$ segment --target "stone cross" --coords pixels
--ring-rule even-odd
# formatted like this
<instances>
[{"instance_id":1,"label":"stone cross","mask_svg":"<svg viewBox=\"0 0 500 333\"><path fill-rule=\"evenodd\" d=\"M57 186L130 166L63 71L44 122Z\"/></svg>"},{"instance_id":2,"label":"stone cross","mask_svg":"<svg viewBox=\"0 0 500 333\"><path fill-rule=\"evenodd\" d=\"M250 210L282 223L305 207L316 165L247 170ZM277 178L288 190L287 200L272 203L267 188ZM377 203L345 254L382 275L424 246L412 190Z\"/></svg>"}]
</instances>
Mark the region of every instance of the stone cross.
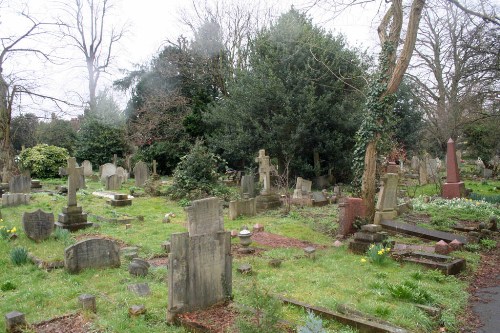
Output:
<instances>
[{"instance_id":1,"label":"stone cross","mask_svg":"<svg viewBox=\"0 0 500 333\"><path fill-rule=\"evenodd\" d=\"M76 157L70 157L67 161L68 184L68 207L73 206L77 206L76 192L80 184L81 171L81 167L76 167Z\"/></svg>"},{"instance_id":2,"label":"stone cross","mask_svg":"<svg viewBox=\"0 0 500 333\"><path fill-rule=\"evenodd\" d=\"M270 178L271 172L275 170L274 165L273 167L270 163L270 157L265 155L265 150L263 150L265 149L259 150L259 156L254 160L259 163L259 173L260 179L263 183L263 188L261 192L261 194L265 195L266 194L270 194L271 189Z\"/></svg>"}]
</instances>

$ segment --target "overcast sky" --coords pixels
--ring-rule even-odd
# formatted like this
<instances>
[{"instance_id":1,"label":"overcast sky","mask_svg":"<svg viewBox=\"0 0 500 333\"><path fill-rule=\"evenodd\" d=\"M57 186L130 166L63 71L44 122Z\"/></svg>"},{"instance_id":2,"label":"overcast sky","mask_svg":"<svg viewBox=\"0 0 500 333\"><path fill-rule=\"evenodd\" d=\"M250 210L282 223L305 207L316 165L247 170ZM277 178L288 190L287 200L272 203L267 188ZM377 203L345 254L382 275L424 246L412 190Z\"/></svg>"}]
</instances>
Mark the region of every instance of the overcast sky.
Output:
<instances>
[{"instance_id":1,"label":"overcast sky","mask_svg":"<svg viewBox=\"0 0 500 333\"><path fill-rule=\"evenodd\" d=\"M116 58L114 71L100 82L104 86L110 86L113 81L121 77L118 69L132 69L134 64L143 64L152 58L165 43L166 39L175 40L180 35L190 36L189 29L180 22L180 11L191 9L191 1L181 0L113 0L116 5L113 12L113 19L119 24L129 22L129 32L115 52ZM81 59L55 66L49 64L41 65L37 59L17 59L6 64L7 69L18 72L21 67L25 72L25 76L37 78L39 91L62 99L79 100L87 100L88 91L85 79L84 56L76 54ZM335 18L331 11L316 7L308 12L314 23L336 33L344 33L352 46L368 48L373 52L377 52L376 28L379 20L377 18L379 9L377 3L370 3L362 7L355 7L345 11ZM63 4L70 3L75 0L28 0L27 5L31 14L41 20L48 20L64 15L60 10ZM20 0L3 0L3 7L0 13L0 31L19 31L26 27L20 19L12 14L9 10L19 10ZM20 104L29 105L24 109L18 109L14 116L21 112L36 112L40 115L50 116L51 111L58 111L50 102L39 105L29 104L24 97ZM272 2L276 12L285 12L293 5L298 9L304 8L304 1L280 0ZM78 108L63 108L63 112L58 112L59 115L68 114L64 117L75 116L83 111ZM68 51L60 41L53 54L69 57ZM117 99L124 105L127 97L116 94Z\"/></svg>"}]
</instances>

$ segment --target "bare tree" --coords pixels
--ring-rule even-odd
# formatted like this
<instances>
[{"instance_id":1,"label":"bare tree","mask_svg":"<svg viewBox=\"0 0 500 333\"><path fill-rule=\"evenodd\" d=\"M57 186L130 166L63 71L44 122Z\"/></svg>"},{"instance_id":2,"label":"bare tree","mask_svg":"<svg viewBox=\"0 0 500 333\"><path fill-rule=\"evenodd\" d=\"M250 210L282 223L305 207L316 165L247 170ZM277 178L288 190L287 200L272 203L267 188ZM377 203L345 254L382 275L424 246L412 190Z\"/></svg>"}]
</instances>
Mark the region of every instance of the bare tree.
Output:
<instances>
[{"instance_id":1,"label":"bare tree","mask_svg":"<svg viewBox=\"0 0 500 333\"><path fill-rule=\"evenodd\" d=\"M455 140L459 136L464 125L482 118L492 116L486 110L491 102L498 98L499 88L500 69L498 65L500 58L500 41L498 37L500 28L489 25L482 19L472 17L467 13L449 3L439 7L435 6L426 8L415 48L416 58L410 69L412 79L420 88L418 92L425 113L426 129L429 146L440 147L441 151L445 152L447 140L451 137Z\"/></svg>"},{"instance_id":2,"label":"bare tree","mask_svg":"<svg viewBox=\"0 0 500 333\"><path fill-rule=\"evenodd\" d=\"M63 34L70 39L71 43L84 57L88 77L89 99L89 107L91 111L95 110L98 84L100 77L109 70L113 60L113 52L118 43L124 36L126 32L126 25L117 27L109 23L113 8L113 0L73 0L73 3L64 3L63 7L72 22L62 19Z\"/></svg>"},{"instance_id":3,"label":"bare tree","mask_svg":"<svg viewBox=\"0 0 500 333\"><path fill-rule=\"evenodd\" d=\"M61 102L66 104L66 102L36 92L36 84L31 80L27 79L21 75L19 70L12 69L15 65L15 59L30 57L43 61L51 61L51 54L50 49L39 44L41 40L52 34L49 27L57 25L53 22L43 22L30 15L27 6L21 12L13 13L24 25L23 30L14 32L10 34L6 32L4 36L1 36L0 63L0 137L2 141L0 151L3 170L2 178L5 183L9 178L9 172L13 167L11 147L11 125L13 109L17 99L22 95L26 95L31 98L47 98L51 99L57 103ZM14 64L7 64L10 62L14 62Z\"/></svg>"}]
</instances>

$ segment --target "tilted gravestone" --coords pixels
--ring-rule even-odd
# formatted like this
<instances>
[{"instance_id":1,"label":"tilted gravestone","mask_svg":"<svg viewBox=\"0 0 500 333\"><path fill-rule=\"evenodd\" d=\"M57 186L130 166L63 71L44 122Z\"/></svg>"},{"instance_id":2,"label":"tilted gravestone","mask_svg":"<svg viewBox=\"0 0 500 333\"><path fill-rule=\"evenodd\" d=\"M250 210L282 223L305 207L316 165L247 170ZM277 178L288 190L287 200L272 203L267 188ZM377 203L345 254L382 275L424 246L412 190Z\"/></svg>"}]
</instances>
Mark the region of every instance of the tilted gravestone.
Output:
<instances>
[{"instance_id":1,"label":"tilted gravestone","mask_svg":"<svg viewBox=\"0 0 500 333\"><path fill-rule=\"evenodd\" d=\"M89 177L92 176L93 173L92 164L90 161L86 160L85 159L82 163L83 173L85 177Z\"/></svg>"},{"instance_id":2,"label":"tilted gravestone","mask_svg":"<svg viewBox=\"0 0 500 333\"><path fill-rule=\"evenodd\" d=\"M18 176L13 176L9 182L9 192L12 193L30 193L31 191L31 176L20 175Z\"/></svg>"},{"instance_id":3,"label":"tilted gravestone","mask_svg":"<svg viewBox=\"0 0 500 333\"><path fill-rule=\"evenodd\" d=\"M122 178L118 177L116 174L112 174L114 175L111 175L106 178L105 189L113 191L114 190L118 190L121 188L122 182Z\"/></svg>"},{"instance_id":4,"label":"tilted gravestone","mask_svg":"<svg viewBox=\"0 0 500 333\"><path fill-rule=\"evenodd\" d=\"M29 213L27 212L23 213L22 222L23 228L28 238L32 239L36 242L39 242L49 238L54 228L54 217L53 213L47 213L39 209L37 211Z\"/></svg>"},{"instance_id":5,"label":"tilted gravestone","mask_svg":"<svg viewBox=\"0 0 500 333\"><path fill-rule=\"evenodd\" d=\"M230 297L232 290L232 264L230 232L224 232L222 207L218 198L209 198L193 201L192 206L186 208L188 228L188 233L175 233L171 235L171 252L169 256L168 287L168 303L167 318L171 323L177 314L208 307Z\"/></svg>"},{"instance_id":6,"label":"tilted gravestone","mask_svg":"<svg viewBox=\"0 0 500 333\"><path fill-rule=\"evenodd\" d=\"M69 273L78 273L87 268L116 268L120 267L120 251L117 243L108 239L93 238L81 241L65 249L64 260L64 264Z\"/></svg>"},{"instance_id":7,"label":"tilted gravestone","mask_svg":"<svg viewBox=\"0 0 500 333\"><path fill-rule=\"evenodd\" d=\"M149 171L148 167L146 163L142 161L140 161L135 164L133 171L134 171L135 185L136 186L143 186L144 184L147 180L149 176Z\"/></svg>"}]
</instances>

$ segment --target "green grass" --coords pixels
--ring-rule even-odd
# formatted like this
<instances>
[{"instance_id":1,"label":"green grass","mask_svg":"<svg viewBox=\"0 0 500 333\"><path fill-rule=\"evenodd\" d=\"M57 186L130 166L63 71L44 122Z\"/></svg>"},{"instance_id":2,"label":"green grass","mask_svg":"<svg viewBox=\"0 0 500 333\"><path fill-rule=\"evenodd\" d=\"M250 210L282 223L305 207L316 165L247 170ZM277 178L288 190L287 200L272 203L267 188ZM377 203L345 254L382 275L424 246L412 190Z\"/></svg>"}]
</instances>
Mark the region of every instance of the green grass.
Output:
<instances>
[{"instance_id":1,"label":"green grass","mask_svg":"<svg viewBox=\"0 0 500 333\"><path fill-rule=\"evenodd\" d=\"M53 212L56 217L68 200L60 195L34 194L30 206L2 208L4 223L17 228L19 237L14 241L0 240L0 313L16 310L25 313L27 320L31 323L78 311L77 297L84 292L97 296L97 315L89 315L95 329L110 332L185 332L180 328L169 326L165 323L168 294L165 268L151 267L147 277L131 277L127 271L128 261L123 261L120 269L87 270L77 275L68 274L63 268L48 272L29 264L16 266L10 262L9 252L16 247L24 247L44 261L63 260L64 248L83 236L94 235L109 236L131 246L138 246L140 257L150 257L161 253L161 244L176 232L185 232L185 212L180 205L163 197L140 196L134 199L131 207L110 207L105 199L93 196L92 191L104 189L100 183L87 181L88 189L78 191L78 201L85 211L95 216L111 218L123 216L144 217L144 221L133 220L130 230L121 224L89 220L101 226L80 231L70 235L54 234L46 241L35 243L26 237L20 224L23 211L33 211L39 208ZM437 272L424 270L419 266L410 264L402 265L391 260L382 266L360 261L362 256L352 254L345 247L317 249L316 261L305 258L302 249L288 248L269 249L258 256L236 257L233 261L233 292L237 303L252 304L246 289L254 283L274 294L279 294L314 305L336 310L338 305L343 304L372 316L383 319L417 333L433 331L438 324L415 306L415 299L399 298L391 294L391 289L405 281L417 291L425 290L434 305L444 308L442 319L452 332L457 330L457 321L467 302L467 280L444 276ZM338 225L337 205L317 208L294 208L284 216L280 210L249 218L243 217L233 221L225 218L225 229L240 229L244 225L251 227L257 223L264 225L266 231L322 245L333 244L332 233ZM283 318L299 325L304 324L307 314L302 310L292 306L283 306ZM127 284L147 281L153 294L145 298L137 297L127 291ZM127 317L127 308L134 304L145 304L148 312L146 316L135 319ZM457 251L455 255L467 258L468 275L478 267L479 254ZM434 216L469 218L468 211L455 211L448 213L430 207L425 211ZM356 332L351 328L324 319L323 324L328 332ZM236 270L241 263L250 263L255 273L249 276L239 274ZM163 215L169 212L177 214L170 224L162 223ZM268 266L269 259L283 259L281 267L273 268ZM52 187L64 181L50 180L42 184ZM120 192L127 193L133 182L129 181ZM413 239L399 237L398 239L419 243ZM4 322L0 320L0 331L4 330ZM231 242L238 243L237 237Z\"/></svg>"}]
</instances>

